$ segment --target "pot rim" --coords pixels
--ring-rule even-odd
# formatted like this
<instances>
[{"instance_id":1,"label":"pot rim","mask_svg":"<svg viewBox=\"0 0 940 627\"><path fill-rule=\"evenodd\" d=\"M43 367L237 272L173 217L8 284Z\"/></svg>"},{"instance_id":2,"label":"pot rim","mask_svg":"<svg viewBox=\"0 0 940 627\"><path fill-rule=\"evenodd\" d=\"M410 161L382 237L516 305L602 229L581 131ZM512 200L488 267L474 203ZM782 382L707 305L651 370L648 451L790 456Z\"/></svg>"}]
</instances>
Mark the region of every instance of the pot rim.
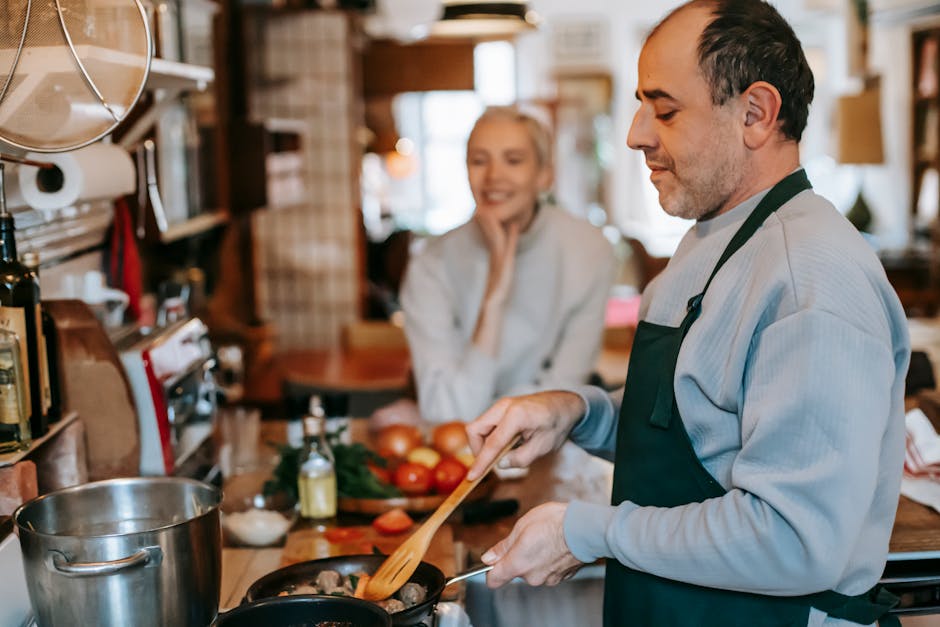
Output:
<instances>
[{"instance_id":1,"label":"pot rim","mask_svg":"<svg viewBox=\"0 0 940 627\"><path fill-rule=\"evenodd\" d=\"M207 483L184 477L126 477L88 482L64 488L38 496L19 506L12 515L12 520L18 533L26 533L45 538L81 538L85 539L104 538L133 537L167 530L201 520L219 511L222 500L222 491L217 487ZM141 531L119 533L97 534L53 533L37 530L30 525L24 525L19 518L28 509L38 505L43 501L65 494L79 492L98 487L138 483L189 484L198 487L208 488L216 496L216 502L200 514L178 521L165 524Z\"/></svg>"}]
</instances>

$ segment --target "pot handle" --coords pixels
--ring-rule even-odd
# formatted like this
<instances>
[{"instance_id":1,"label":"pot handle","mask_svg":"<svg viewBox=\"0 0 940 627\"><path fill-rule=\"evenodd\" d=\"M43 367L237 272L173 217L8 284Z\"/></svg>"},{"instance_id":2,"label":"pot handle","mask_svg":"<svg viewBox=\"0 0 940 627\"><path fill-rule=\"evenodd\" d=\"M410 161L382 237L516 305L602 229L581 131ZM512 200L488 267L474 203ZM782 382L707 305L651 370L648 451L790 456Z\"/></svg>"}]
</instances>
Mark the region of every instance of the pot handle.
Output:
<instances>
[{"instance_id":1,"label":"pot handle","mask_svg":"<svg viewBox=\"0 0 940 627\"><path fill-rule=\"evenodd\" d=\"M162 553L159 546L143 548L130 556L116 560L99 562L72 562L63 554L57 551L51 551L52 555L50 561L52 568L60 573L70 576L78 577L107 575L138 566L142 566L152 561L159 563Z\"/></svg>"},{"instance_id":2,"label":"pot handle","mask_svg":"<svg viewBox=\"0 0 940 627\"><path fill-rule=\"evenodd\" d=\"M484 565L458 574L446 580L445 587L446 587L458 582L489 571L494 567L491 565Z\"/></svg>"}]
</instances>

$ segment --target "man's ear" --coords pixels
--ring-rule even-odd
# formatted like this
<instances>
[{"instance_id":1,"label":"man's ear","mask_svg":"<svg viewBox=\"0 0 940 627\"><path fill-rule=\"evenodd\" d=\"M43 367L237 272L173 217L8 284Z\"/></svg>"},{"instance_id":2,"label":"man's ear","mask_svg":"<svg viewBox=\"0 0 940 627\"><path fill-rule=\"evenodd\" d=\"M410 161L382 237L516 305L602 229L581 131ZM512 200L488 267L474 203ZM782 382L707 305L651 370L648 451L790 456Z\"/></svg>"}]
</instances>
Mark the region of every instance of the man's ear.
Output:
<instances>
[{"instance_id":1,"label":"man's ear","mask_svg":"<svg viewBox=\"0 0 940 627\"><path fill-rule=\"evenodd\" d=\"M749 86L741 95L744 106L744 140L747 147L753 150L761 147L780 130L779 117L782 101L779 91L772 85L764 81L757 81Z\"/></svg>"}]
</instances>

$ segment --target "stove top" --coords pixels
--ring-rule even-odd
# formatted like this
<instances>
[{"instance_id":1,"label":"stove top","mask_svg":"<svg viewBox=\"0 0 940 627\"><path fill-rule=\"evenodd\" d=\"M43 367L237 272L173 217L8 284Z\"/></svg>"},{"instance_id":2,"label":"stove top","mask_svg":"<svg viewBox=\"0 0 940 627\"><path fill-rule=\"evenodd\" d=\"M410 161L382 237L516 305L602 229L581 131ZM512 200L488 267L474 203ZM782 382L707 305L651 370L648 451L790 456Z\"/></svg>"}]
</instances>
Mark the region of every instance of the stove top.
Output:
<instances>
[{"instance_id":1,"label":"stove top","mask_svg":"<svg viewBox=\"0 0 940 627\"><path fill-rule=\"evenodd\" d=\"M4 573L4 583L0 588L0 627L35 627L36 623L33 619L31 610L20 548L17 535L10 533L0 541L0 573ZM461 606L455 603L443 602L438 604L433 623L424 627L472 627L468 615Z\"/></svg>"}]
</instances>

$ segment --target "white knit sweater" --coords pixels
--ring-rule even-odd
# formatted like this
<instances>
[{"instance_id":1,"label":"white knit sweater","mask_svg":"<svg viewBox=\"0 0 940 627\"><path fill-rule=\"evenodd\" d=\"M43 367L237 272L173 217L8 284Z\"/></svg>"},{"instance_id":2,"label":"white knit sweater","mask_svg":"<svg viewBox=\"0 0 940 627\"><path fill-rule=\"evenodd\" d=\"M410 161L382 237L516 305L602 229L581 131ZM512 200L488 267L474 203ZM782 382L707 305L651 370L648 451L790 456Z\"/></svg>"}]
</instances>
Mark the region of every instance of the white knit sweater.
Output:
<instances>
[{"instance_id":1,"label":"white knit sweater","mask_svg":"<svg viewBox=\"0 0 940 627\"><path fill-rule=\"evenodd\" d=\"M496 359L476 349L471 343L486 285L489 255L478 226L473 220L429 242L423 251L410 260L402 289L401 298L422 416L430 421L471 420L484 411L497 397L584 383L597 360L603 329L605 305L614 268L611 246L596 227L553 206L543 206L519 241L511 296L504 316L499 354Z\"/></svg>"}]
</instances>

